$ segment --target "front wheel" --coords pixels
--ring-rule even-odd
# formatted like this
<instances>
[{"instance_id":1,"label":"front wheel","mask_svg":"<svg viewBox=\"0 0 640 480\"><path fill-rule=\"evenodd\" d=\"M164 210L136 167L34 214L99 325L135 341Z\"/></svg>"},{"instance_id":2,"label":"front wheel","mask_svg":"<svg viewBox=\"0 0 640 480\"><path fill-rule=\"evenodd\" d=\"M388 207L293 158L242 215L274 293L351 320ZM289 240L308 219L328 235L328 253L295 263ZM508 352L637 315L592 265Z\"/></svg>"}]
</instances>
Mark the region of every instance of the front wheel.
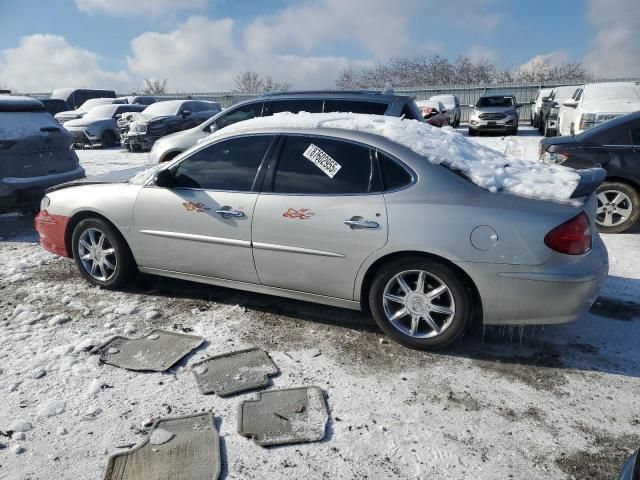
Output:
<instances>
[{"instance_id":1,"label":"front wheel","mask_svg":"<svg viewBox=\"0 0 640 480\"><path fill-rule=\"evenodd\" d=\"M375 321L387 335L406 347L422 350L430 350L446 347L463 335L471 323L472 303L471 295L457 273L442 263L420 257L407 257L390 262L381 268L375 278L369 293L369 305Z\"/></svg>"},{"instance_id":2,"label":"front wheel","mask_svg":"<svg viewBox=\"0 0 640 480\"><path fill-rule=\"evenodd\" d=\"M635 224L640 216L640 196L636 190L625 183L605 181L597 190L597 206L596 223L599 230L604 233L620 233L625 231Z\"/></svg>"},{"instance_id":3,"label":"front wheel","mask_svg":"<svg viewBox=\"0 0 640 480\"><path fill-rule=\"evenodd\" d=\"M98 218L90 218L80 221L74 229L72 236L72 249L74 259L83 277L91 283L109 289L120 288L131 280L135 274L136 268L134 260L129 249L121 235L107 222Z\"/></svg>"}]
</instances>

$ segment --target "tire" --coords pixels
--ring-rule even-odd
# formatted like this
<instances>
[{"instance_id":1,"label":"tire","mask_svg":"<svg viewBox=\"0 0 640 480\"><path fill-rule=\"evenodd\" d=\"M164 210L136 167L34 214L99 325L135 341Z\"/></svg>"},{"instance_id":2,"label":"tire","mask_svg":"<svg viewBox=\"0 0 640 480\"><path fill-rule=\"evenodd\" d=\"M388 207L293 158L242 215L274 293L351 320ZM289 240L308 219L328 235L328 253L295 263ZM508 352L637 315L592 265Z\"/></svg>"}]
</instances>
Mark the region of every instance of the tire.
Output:
<instances>
[{"instance_id":1,"label":"tire","mask_svg":"<svg viewBox=\"0 0 640 480\"><path fill-rule=\"evenodd\" d=\"M73 257L82 275L89 283L108 289L117 289L129 283L135 275L137 268L129 248L119 232L107 222L99 218L89 218L80 221L74 228L72 236L72 247ZM101 250L94 250L94 254L90 253L90 248L100 244L100 235L104 236ZM96 265L95 274L91 274L93 265ZM99 268L100 263L103 269Z\"/></svg>"},{"instance_id":2,"label":"tire","mask_svg":"<svg viewBox=\"0 0 640 480\"><path fill-rule=\"evenodd\" d=\"M468 131L468 136L475 136L477 135L477 131L470 129Z\"/></svg>"},{"instance_id":3,"label":"tire","mask_svg":"<svg viewBox=\"0 0 640 480\"><path fill-rule=\"evenodd\" d=\"M449 267L439 262L419 256L412 256L397 259L381 267L376 274L370 289L368 298L370 310L378 326L391 338L405 347L420 350L433 350L443 348L458 340L467 330L471 323L473 307L471 294L457 273ZM419 292L418 282L421 275L423 279L423 294ZM444 288L443 292L429 298L428 293ZM403 310L407 313L393 320L393 314ZM403 289L398 278L402 278L409 291ZM417 323L413 319L414 315L418 317ZM441 330L436 330L433 325Z\"/></svg>"},{"instance_id":4,"label":"tire","mask_svg":"<svg viewBox=\"0 0 640 480\"><path fill-rule=\"evenodd\" d=\"M518 134L518 126L516 126L516 127L509 131L509 135L517 136Z\"/></svg>"},{"instance_id":5,"label":"tire","mask_svg":"<svg viewBox=\"0 0 640 480\"><path fill-rule=\"evenodd\" d=\"M636 189L626 183L611 181L606 181L597 188L597 197L598 204L596 218L597 227L600 232L607 233L620 233L625 231L632 227L638 220L640 216L640 195Z\"/></svg>"},{"instance_id":6,"label":"tire","mask_svg":"<svg viewBox=\"0 0 640 480\"><path fill-rule=\"evenodd\" d=\"M103 148L111 148L115 146L117 138L114 132L110 130L106 130L103 134L101 138L101 143Z\"/></svg>"},{"instance_id":7,"label":"tire","mask_svg":"<svg viewBox=\"0 0 640 480\"><path fill-rule=\"evenodd\" d=\"M554 136L552 134L553 131L548 128L548 124L545 122L543 135L545 136L543 137L550 137Z\"/></svg>"}]
</instances>

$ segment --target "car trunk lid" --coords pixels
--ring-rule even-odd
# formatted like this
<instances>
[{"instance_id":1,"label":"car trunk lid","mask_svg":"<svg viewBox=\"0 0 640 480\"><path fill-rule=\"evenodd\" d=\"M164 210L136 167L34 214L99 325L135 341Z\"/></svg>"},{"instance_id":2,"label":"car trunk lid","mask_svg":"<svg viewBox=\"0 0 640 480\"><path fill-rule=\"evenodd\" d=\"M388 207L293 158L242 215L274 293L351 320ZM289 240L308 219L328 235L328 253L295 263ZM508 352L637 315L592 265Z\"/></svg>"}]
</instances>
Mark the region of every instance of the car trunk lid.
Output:
<instances>
[{"instance_id":1,"label":"car trunk lid","mask_svg":"<svg viewBox=\"0 0 640 480\"><path fill-rule=\"evenodd\" d=\"M66 172L76 167L76 157L70 154L71 137L48 113L40 112L7 112L2 114L2 120L11 127L0 128L0 157L1 177L28 178Z\"/></svg>"}]
</instances>

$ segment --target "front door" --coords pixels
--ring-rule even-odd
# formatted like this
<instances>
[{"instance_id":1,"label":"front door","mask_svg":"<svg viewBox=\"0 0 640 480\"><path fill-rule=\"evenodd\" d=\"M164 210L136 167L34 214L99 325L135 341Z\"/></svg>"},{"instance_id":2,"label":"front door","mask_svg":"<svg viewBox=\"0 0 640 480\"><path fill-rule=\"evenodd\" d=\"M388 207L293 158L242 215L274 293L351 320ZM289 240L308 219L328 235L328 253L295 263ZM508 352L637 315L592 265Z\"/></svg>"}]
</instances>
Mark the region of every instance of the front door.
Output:
<instances>
[{"instance_id":1,"label":"front door","mask_svg":"<svg viewBox=\"0 0 640 480\"><path fill-rule=\"evenodd\" d=\"M255 262L261 284L345 299L353 299L355 277L364 260L387 242L387 221L385 204L375 160L368 147L344 141L304 135L296 136L285 137L276 172L266 180L264 190L258 198L253 219L253 245Z\"/></svg>"},{"instance_id":2,"label":"front door","mask_svg":"<svg viewBox=\"0 0 640 480\"><path fill-rule=\"evenodd\" d=\"M251 226L257 195L257 173L274 136L259 135L226 140L202 148L172 167L174 174L174 184L169 188L148 185L142 189L136 201L134 216L135 240L133 244L134 254L140 266L171 271L254 283L258 282L251 250Z\"/></svg>"}]
</instances>

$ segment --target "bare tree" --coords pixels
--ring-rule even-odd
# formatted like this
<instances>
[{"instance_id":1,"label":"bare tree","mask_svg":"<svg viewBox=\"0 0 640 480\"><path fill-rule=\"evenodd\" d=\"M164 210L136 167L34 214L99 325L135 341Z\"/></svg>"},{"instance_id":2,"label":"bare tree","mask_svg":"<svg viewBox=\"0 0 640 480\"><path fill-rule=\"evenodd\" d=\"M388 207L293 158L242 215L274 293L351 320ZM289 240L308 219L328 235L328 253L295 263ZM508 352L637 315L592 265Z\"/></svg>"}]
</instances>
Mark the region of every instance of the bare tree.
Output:
<instances>
[{"instance_id":1,"label":"bare tree","mask_svg":"<svg viewBox=\"0 0 640 480\"><path fill-rule=\"evenodd\" d=\"M268 74L262 77L257 72L251 71L245 71L235 76L234 81L236 87L234 91L240 93L261 93L281 91L287 91L291 89L291 84L287 82L280 82L274 81L273 77Z\"/></svg>"},{"instance_id":2,"label":"bare tree","mask_svg":"<svg viewBox=\"0 0 640 480\"><path fill-rule=\"evenodd\" d=\"M142 93L150 95L161 95L167 93L167 87L168 81L166 78L161 80L146 78L148 79L144 79L144 84L142 88Z\"/></svg>"}]
</instances>

